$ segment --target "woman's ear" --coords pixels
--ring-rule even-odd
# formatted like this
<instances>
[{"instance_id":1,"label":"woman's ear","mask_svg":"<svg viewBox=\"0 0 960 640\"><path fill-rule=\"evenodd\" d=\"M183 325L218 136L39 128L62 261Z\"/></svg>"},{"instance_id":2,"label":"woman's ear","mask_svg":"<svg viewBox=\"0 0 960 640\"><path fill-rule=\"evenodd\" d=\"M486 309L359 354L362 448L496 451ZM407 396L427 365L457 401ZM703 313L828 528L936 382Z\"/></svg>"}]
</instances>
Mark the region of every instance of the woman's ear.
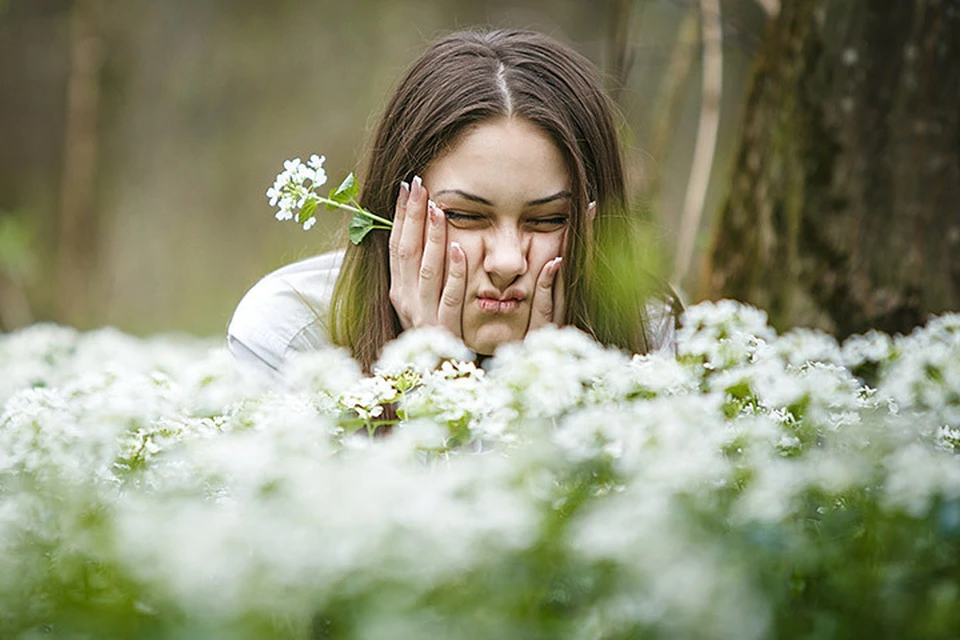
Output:
<instances>
[{"instance_id":1,"label":"woman's ear","mask_svg":"<svg viewBox=\"0 0 960 640\"><path fill-rule=\"evenodd\" d=\"M596 201L591 201L588 206L587 211L587 215L590 222L593 222L596 216Z\"/></svg>"}]
</instances>

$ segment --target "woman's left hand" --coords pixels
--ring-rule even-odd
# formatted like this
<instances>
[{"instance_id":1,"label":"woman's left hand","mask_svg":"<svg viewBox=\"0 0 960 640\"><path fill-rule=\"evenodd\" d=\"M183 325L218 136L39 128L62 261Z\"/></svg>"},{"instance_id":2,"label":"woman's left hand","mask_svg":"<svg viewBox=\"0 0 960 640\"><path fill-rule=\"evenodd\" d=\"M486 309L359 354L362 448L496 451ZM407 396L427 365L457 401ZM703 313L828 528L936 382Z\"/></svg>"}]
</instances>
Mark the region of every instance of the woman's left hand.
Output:
<instances>
[{"instance_id":1,"label":"woman's left hand","mask_svg":"<svg viewBox=\"0 0 960 640\"><path fill-rule=\"evenodd\" d=\"M564 312L564 303L563 280L558 275L562 262L562 257L557 257L547 262L542 268L535 284L531 305L531 314L528 329L528 333L550 324L558 325L562 324Z\"/></svg>"}]
</instances>

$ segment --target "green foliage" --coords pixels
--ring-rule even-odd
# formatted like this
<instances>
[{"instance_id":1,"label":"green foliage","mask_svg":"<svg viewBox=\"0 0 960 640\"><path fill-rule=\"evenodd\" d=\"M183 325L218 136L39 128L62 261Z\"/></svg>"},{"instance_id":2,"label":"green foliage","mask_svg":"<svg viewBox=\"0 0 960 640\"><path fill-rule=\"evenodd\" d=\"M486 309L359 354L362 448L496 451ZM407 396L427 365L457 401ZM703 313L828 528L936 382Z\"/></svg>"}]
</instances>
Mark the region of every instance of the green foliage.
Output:
<instances>
[{"instance_id":1,"label":"green foliage","mask_svg":"<svg viewBox=\"0 0 960 640\"><path fill-rule=\"evenodd\" d=\"M307 199L302 207L296 216L297 222L301 224L305 223L310 218L314 215L318 207L318 201L313 199Z\"/></svg>"},{"instance_id":2,"label":"green foliage","mask_svg":"<svg viewBox=\"0 0 960 640\"><path fill-rule=\"evenodd\" d=\"M349 238L354 245L359 245L370 232L376 228L373 221L366 217L360 214L356 214L351 217L348 228Z\"/></svg>"},{"instance_id":3,"label":"green foliage","mask_svg":"<svg viewBox=\"0 0 960 640\"><path fill-rule=\"evenodd\" d=\"M351 171L336 189L331 189L329 196L330 200L342 204L352 203L359 194L359 184L356 180L355 176ZM326 205L328 209L336 209L335 205L330 204Z\"/></svg>"}]
</instances>

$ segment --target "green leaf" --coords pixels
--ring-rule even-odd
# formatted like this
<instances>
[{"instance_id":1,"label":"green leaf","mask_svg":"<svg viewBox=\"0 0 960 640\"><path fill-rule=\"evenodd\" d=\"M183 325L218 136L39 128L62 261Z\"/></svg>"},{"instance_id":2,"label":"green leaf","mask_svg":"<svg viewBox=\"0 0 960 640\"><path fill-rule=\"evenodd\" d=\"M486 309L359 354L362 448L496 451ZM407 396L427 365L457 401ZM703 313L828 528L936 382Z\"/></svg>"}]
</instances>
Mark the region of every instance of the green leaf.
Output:
<instances>
[{"instance_id":1,"label":"green leaf","mask_svg":"<svg viewBox=\"0 0 960 640\"><path fill-rule=\"evenodd\" d=\"M349 238L354 245L359 245L370 231L372 230L374 225L372 220L360 214L355 214L351 219L348 228Z\"/></svg>"},{"instance_id":2,"label":"green leaf","mask_svg":"<svg viewBox=\"0 0 960 640\"><path fill-rule=\"evenodd\" d=\"M312 216L314 215L318 206L318 201L313 199L307 199L303 206L297 215L297 219L298 223L302 224Z\"/></svg>"},{"instance_id":3,"label":"green leaf","mask_svg":"<svg viewBox=\"0 0 960 640\"><path fill-rule=\"evenodd\" d=\"M331 191L329 196L331 200L343 204L348 203L355 199L359 192L359 185L352 171L345 178L337 189Z\"/></svg>"}]
</instances>

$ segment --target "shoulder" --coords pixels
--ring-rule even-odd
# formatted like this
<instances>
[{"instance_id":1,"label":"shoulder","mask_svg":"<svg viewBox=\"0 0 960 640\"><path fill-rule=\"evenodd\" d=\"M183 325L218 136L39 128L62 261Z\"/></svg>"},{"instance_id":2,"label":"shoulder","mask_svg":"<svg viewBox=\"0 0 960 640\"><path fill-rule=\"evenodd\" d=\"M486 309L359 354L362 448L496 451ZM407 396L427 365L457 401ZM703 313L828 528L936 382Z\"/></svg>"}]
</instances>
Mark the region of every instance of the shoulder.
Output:
<instances>
[{"instance_id":1,"label":"shoulder","mask_svg":"<svg viewBox=\"0 0 960 640\"><path fill-rule=\"evenodd\" d=\"M289 264L261 278L243 297L235 310L227 330L228 345L238 362L275 372L292 351L304 351L319 347L327 343L325 318L334 286L343 260L343 251L339 250Z\"/></svg>"}]
</instances>

